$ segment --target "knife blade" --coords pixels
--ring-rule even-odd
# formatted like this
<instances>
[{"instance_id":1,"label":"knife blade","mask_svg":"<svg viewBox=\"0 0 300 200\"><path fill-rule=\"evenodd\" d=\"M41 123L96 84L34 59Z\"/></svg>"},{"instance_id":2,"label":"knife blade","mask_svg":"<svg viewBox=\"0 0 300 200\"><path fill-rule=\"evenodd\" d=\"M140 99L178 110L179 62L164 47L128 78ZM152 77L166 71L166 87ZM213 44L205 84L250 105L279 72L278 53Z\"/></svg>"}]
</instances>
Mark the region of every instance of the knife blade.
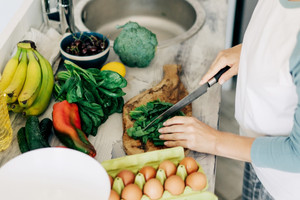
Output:
<instances>
[{"instance_id":1,"label":"knife blade","mask_svg":"<svg viewBox=\"0 0 300 200\"><path fill-rule=\"evenodd\" d=\"M156 122L158 122L174 113L175 112L183 108L205 93L206 93L208 88L212 86L216 83L217 83L222 74L226 72L231 67L227 66L223 68L218 72L218 73L205 84L201 86L200 86L188 95L186 96L178 102L165 111L149 123L143 130L144 131L151 126Z\"/></svg>"}]
</instances>

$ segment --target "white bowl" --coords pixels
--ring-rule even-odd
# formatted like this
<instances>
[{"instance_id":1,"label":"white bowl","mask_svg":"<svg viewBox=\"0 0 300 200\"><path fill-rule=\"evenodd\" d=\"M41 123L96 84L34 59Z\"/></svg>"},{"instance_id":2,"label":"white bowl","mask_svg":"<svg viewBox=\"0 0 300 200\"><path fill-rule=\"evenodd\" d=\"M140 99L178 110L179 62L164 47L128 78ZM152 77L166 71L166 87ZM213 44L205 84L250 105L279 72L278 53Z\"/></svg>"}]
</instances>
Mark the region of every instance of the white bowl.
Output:
<instances>
[{"instance_id":1,"label":"white bowl","mask_svg":"<svg viewBox=\"0 0 300 200\"><path fill-rule=\"evenodd\" d=\"M108 200L110 193L110 183L109 178L105 170L98 161L85 154L75 150L64 148L57 148L51 147L30 151L14 158L0 168L0 199L11 200L18 200L22 199L35 200L96 200Z\"/></svg>"}]
</instances>

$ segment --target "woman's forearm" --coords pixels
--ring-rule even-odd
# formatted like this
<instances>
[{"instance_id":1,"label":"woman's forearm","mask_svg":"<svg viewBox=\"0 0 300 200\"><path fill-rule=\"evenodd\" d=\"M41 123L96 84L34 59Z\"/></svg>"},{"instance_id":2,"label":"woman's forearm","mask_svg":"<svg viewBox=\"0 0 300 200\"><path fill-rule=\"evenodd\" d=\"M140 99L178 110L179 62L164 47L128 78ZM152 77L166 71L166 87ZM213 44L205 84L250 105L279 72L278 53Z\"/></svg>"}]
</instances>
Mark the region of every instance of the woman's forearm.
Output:
<instances>
[{"instance_id":1,"label":"woman's forearm","mask_svg":"<svg viewBox=\"0 0 300 200\"><path fill-rule=\"evenodd\" d=\"M216 155L225 157L239 160L249 162L251 162L251 148L252 144L255 139L256 138L245 137L233 134L234 133L224 132L218 131L215 135L216 139L215 140L215 149L212 153Z\"/></svg>"}]
</instances>

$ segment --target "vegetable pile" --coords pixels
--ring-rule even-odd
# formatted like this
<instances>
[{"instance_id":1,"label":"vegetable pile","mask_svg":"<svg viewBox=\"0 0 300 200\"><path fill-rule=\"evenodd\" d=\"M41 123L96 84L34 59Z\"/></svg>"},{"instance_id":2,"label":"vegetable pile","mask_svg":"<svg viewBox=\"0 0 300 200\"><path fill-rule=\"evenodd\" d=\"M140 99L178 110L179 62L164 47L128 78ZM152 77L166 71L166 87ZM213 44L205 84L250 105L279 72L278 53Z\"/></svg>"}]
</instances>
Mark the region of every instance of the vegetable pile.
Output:
<instances>
[{"instance_id":1,"label":"vegetable pile","mask_svg":"<svg viewBox=\"0 0 300 200\"><path fill-rule=\"evenodd\" d=\"M57 81L54 86L54 95L57 100L61 101L66 100L70 103L76 103L79 108L79 112L81 120L82 130L87 136L90 135L96 136L98 127L105 122L110 115L114 113L121 113L124 103L123 97L125 94L122 89L127 86L127 81L122 76L115 72L107 70L101 71L95 68L83 69L70 61L65 60L65 66L67 70L58 72L56 78Z\"/></svg>"},{"instance_id":2,"label":"vegetable pile","mask_svg":"<svg viewBox=\"0 0 300 200\"><path fill-rule=\"evenodd\" d=\"M156 35L144 27L140 26L137 22L129 22L124 25L117 28L123 28L117 38L115 39L113 48L116 54L118 54L122 62L126 65L130 67L138 67L142 68L148 66L155 55L156 46L158 45Z\"/></svg>"},{"instance_id":3,"label":"vegetable pile","mask_svg":"<svg viewBox=\"0 0 300 200\"><path fill-rule=\"evenodd\" d=\"M164 102L157 100L149 102L145 105L135 108L132 112L131 110L129 114L131 118L131 119L136 120L134 123L133 127L127 129L127 134L131 137L137 140L138 138L145 145L149 138L154 144L156 146L160 146L164 145L164 141L159 139L160 132L159 134L158 130L162 127L163 127L163 122L175 116L184 116L184 114L181 110L171 115L167 118L163 120L153 123L151 127L150 127L145 130L143 130L149 123L162 113L173 105L172 103Z\"/></svg>"},{"instance_id":4,"label":"vegetable pile","mask_svg":"<svg viewBox=\"0 0 300 200\"><path fill-rule=\"evenodd\" d=\"M17 138L19 146L20 152L24 153L28 151L37 149L42 148L50 147L49 143L48 142L49 138L52 133L52 123L51 119L47 118L44 118L40 123L37 116L29 116L26 122L26 123L25 127L20 128L17 134Z\"/></svg>"}]
</instances>

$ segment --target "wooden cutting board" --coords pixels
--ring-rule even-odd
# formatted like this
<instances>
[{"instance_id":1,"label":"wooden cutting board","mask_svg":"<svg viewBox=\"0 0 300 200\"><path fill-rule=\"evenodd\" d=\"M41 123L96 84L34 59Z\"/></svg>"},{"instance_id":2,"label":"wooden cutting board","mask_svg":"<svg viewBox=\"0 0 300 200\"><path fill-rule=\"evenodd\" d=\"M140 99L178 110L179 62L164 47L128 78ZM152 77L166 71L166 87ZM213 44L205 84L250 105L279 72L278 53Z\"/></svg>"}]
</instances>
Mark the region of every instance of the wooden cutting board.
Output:
<instances>
[{"instance_id":1,"label":"wooden cutting board","mask_svg":"<svg viewBox=\"0 0 300 200\"><path fill-rule=\"evenodd\" d=\"M157 148L150 140L144 146L139 140L135 140L127 135L127 129L133 126L134 123L129 116L129 112L139 106L147 104L149 101L153 101L159 99L162 101L169 102L174 104L187 95L188 95L188 92L181 81L179 77L181 70L181 66L173 64L174 65L165 65L163 69L164 71L164 77L162 81L157 85L152 88L147 90L136 96L132 98L124 105L123 110L123 127L124 131L123 136L123 143L125 152L129 155L147 152L148 151L152 151L162 149L167 147L162 146ZM186 116L192 116L192 108L191 104L182 109Z\"/></svg>"}]
</instances>

